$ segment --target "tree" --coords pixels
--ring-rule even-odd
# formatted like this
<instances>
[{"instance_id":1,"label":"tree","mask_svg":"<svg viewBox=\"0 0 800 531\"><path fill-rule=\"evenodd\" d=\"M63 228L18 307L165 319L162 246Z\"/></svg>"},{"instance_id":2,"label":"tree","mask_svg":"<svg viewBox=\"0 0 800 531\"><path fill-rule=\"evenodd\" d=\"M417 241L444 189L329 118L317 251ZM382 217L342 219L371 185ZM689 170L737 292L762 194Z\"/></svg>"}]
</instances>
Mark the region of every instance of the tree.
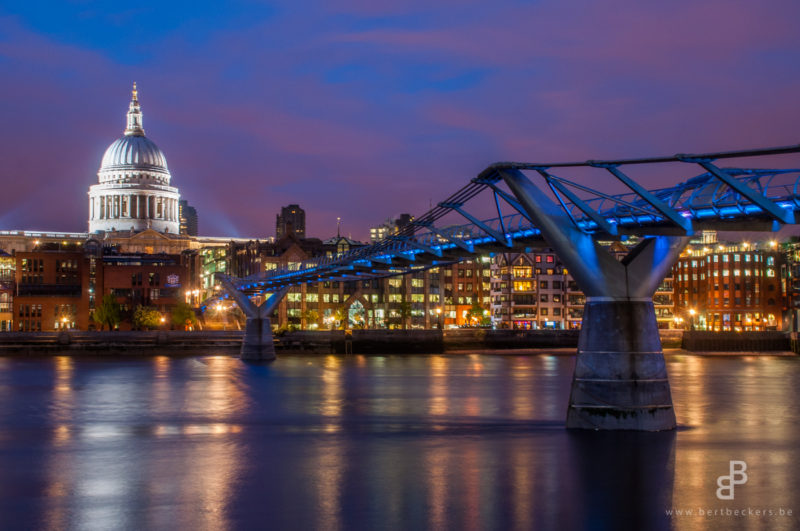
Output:
<instances>
[{"instance_id":1,"label":"tree","mask_svg":"<svg viewBox=\"0 0 800 531\"><path fill-rule=\"evenodd\" d=\"M491 319L486 313L486 311L480 303L476 300L467 312L467 320L470 325L474 323L479 324L482 326L487 326L491 324Z\"/></svg>"},{"instance_id":2,"label":"tree","mask_svg":"<svg viewBox=\"0 0 800 531\"><path fill-rule=\"evenodd\" d=\"M173 309L171 315L172 324L177 327L181 328L185 328L192 325L195 325L197 321L193 308L188 304L184 302L179 302Z\"/></svg>"},{"instance_id":3,"label":"tree","mask_svg":"<svg viewBox=\"0 0 800 531\"><path fill-rule=\"evenodd\" d=\"M161 314L156 308L149 306L143 306L139 305L134 309L132 320L134 328L139 329L145 329L145 330L158 328L161 323Z\"/></svg>"},{"instance_id":4,"label":"tree","mask_svg":"<svg viewBox=\"0 0 800 531\"><path fill-rule=\"evenodd\" d=\"M95 310L93 314L94 321L100 325L101 331L106 324L111 331L121 322L121 306L113 295L108 294L104 296L100 305Z\"/></svg>"},{"instance_id":5,"label":"tree","mask_svg":"<svg viewBox=\"0 0 800 531\"><path fill-rule=\"evenodd\" d=\"M347 323L348 313L344 307L340 307L335 310L334 315L335 320L340 323L338 324L343 331L346 327Z\"/></svg>"},{"instance_id":6,"label":"tree","mask_svg":"<svg viewBox=\"0 0 800 531\"><path fill-rule=\"evenodd\" d=\"M316 324L318 325L318 320L319 322L320 315L318 311L313 309L308 309L303 312L303 318L306 323L306 328L310 328L311 325Z\"/></svg>"},{"instance_id":7,"label":"tree","mask_svg":"<svg viewBox=\"0 0 800 531\"><path fill-rule=\"evenodd\" d=\"M403 329L408 329L408 324L412 314L412 306L410 302L404 300L399 303L399 307L398 310L402 321Z\"/></svg>"}]
</instances>

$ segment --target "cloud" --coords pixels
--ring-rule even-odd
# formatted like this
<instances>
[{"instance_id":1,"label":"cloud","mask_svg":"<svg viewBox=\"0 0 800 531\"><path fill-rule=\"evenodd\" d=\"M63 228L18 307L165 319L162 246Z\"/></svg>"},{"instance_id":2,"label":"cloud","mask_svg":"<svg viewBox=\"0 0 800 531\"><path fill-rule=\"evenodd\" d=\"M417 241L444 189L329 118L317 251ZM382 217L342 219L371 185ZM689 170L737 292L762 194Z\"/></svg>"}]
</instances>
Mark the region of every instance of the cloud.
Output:
<instances>
[{"instance_id":1,"label":"cloud","mask_svg":"<svg viewBox=\"0 0 800 531\"><path fill-rule=\"evenodd\" d=\"M494 160L565 160L662 154L793 143L800 110L794 103L800 86L800 36L792 25L800 13L800 4L783 0L766 3L727 1L648 3L614 0L610 2L368 2L356 0L344 2L282 2L248 16L238 3L229 14L204 15L202 2L186 23L176 16L151 27L136 19L136 43L106 38L108 30L95 28L103 19L122 27L132 22L115 12L82 14L91 23L71 21L67 12L57 26L43 13L24 12L0 14L0 59L5 81L0 86L0 110L13 126L0 132L0 178L7 185L0 206L5 213L35 198L42 208L30 208L0 219L3 228L37 227L58 230L83 230L86 223L86 194L104 149L122 132L130 81L139 81L147 132L166 153L176 186L199 209L201 230L210 234L272 235L275 214L284 203L299 202L308 212L309 233L324 237L335 233L335 217L341 216L355 237L366 238L369 226L401 212L419 213L450 193ZM74 24L85 36L66 30Z\"/></svg>"}]
</instances>

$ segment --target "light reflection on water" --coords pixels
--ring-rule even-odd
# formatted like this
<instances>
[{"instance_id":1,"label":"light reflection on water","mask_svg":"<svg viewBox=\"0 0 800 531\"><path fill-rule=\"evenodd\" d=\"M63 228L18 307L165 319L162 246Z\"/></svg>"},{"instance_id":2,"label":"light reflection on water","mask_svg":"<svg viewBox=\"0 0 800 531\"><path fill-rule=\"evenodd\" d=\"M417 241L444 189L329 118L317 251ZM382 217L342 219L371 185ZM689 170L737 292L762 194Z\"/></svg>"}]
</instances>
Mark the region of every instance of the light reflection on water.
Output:
<instances>
[{"instance_id":1,"label":"light reflection on water","mask_svg":"<svg viewBox=\"0 0 800 531\"><path fill-rule=\"evenodd\" d=\"M737 492L737 504L794 507L798 513L800 418L797 407L800 366L797 358L707 358L674 355L668 362L680 431L659 434L568 432L562 428L574 360L566 356L432 356L359 356L285 357L270 365L247 364L227 356L109 360L62 357L32 359L0 358L0 521L22 528L65 529L228 528L345 529L361 528L478 529L582 528L596 526L603 518L610 527L633 523L640 528L670 528L662 510L671 506L719 507L714 484L732 458L747 460L751 480ZM759 528L764 521L722 519L723 527ZM798 520L770 520L770 527L792 529ZM673 521L677 528L691 528L703 522L689 519Z\"/></svg>"}]
</instances>

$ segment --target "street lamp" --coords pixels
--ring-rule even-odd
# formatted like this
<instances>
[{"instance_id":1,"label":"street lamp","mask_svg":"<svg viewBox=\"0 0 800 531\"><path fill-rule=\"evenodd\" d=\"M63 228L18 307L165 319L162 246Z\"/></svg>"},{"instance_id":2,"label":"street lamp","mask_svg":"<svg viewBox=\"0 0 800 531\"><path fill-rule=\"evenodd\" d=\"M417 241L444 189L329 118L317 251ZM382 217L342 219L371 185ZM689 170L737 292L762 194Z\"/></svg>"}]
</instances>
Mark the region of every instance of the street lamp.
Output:
<instances>
[{"instance_id":1,"label":"street lamp","mask_svg":"<svg viewBox=\"0 0 800 531\"><path fill-rule=\"evenodd\" d=\"M437 316L437 327L440 331L441 330L443 329L442 316L442 309L443 308L439 307L435 309Z\"/></svg>"},{"instance_id":2,"label":"street lamp","mask_svg":"<svg viewBox=\"0 0 800 531\"><path fill-rule=\"evenodd\" d=\"M690 329L693 330L695 329L694 318L696 311L694 308L690 308L692 309L689 309L690 321Z\"/></svg>"}]
</instances>

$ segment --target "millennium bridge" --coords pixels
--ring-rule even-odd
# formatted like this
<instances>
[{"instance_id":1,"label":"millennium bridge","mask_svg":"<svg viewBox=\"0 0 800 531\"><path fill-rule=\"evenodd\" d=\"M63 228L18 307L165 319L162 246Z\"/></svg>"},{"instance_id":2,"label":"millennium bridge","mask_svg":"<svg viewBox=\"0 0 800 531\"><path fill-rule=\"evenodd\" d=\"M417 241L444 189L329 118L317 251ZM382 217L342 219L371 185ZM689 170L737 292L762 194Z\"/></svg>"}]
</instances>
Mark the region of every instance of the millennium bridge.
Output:
<instances>
[{"instance_id":1,"label":"millennium bridge","mask_svg":"<svg viewBox=\"0 0 800 531\"><path fill-rule=\"evenodd\" d=\"M500 162L490 165L464 186L395 234L375 243L331 257L321 257L242 278L217 274L227 297L233 298L248 319L240 357L251 360L275 359L270 317L291 286L324 281L354 281L408 274L474 257L546 246L553 248L585 295L586 301L566 422L567 428L654 430L675 429L676 422L652 298L655 291L693 235L701 230L774 231L795 222L800 205L800 169L777 169L787 155L800 153L800 144L784 147L648 158L555 163ZM597 240L621 239L635 235L639 241L620 262ZM648 190L629 174L670 183L693 176L672 187ZM737 158L735 168L724 162Z\"/></svg>"}]
</instances>

